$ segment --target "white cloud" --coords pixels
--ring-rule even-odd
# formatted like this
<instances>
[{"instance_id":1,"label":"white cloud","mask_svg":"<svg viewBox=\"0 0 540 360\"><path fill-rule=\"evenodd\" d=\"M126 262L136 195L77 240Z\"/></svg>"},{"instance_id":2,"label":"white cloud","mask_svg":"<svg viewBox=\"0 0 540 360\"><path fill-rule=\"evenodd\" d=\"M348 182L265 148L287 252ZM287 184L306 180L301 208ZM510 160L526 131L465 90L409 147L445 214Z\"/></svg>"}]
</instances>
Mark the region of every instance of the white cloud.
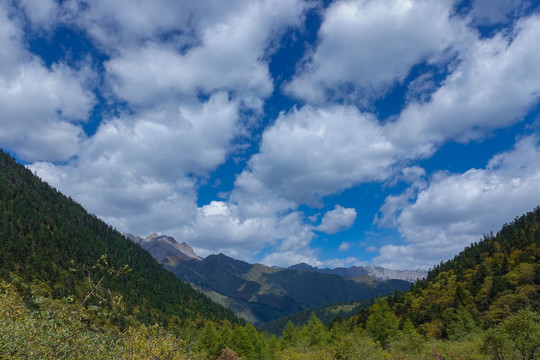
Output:
<instances>
[{"instance_id":1,"label":"white cloud","mask_svg":"<svg viewBox=\"0 0 540 360\"><path fill-rule=\"evenodd\" d=\"M133 107L147 107L153 104L173 101L196 102L199 90L206 94L219 90L235 91L238 95L248 106L256 109L260 108L262 100L271 93L273 86L268 72L267 65L258 61L264 49L262 47L251 52L242 52L228 45L229 40L242 46L241 40L229 39L229 31L223 28L218 28L218 36L211 39L214 43L195 48L183 56L168 45L150 44L141 49L126 50L119 56L106 63L106 68L112 80L113 89L118 96L128 101Z\"/></svg>"},{"instance_id":2,"label":"white cloud","mask_svg":"<svg viewBox=\"0 0 540 360\"><path fill-rule=\"evenodd\" d=\"M442 143L451 140L467 141L478 138L493 129L507 126L521 119L527 109L538 102L540 91L540 67L538 49L529 45L538 39L540 23L536 15L518 22L511 34L500 34L490 39L482 39L462 35L453 37L462 41L456 48L460 51L460 61L440 87L424 103L425 97L409 104L395 120L382 124L371 114L361 112L351 106L323 106L316 108L308 105L280 115L276 122L264 132L259 152L250 159L247 169L238 178L231 198L240 205L249 204L250 211L281 211L302 204L317 205L324 197L365 182L389 180L393 176L408 181L420 176L412 167L399 175L399 167L408 161L431 156ZM422 2L423 6L436 6L429 2ZM342 2L348 6L354 6L349 2Z\"/></svg>"},{"instance_id":3,"label":"white cloud","mask_svg":"<svg viewBox=\"0 0 540 360\"><path fill-rule=\"evenodd\" d=\"M0 4L0 60L2 64L0 71L0 143L13 151L22 159L27 161L42 160L60 161L68 159L78 153L80 141L85 138L80 123L86 120L95 102L93 94L88 90L86 84L93 74L84 65L81 70L76 71L61 63L55 64L50 68L45 67L39 59L27 51L17 18L9 18L8 9Z\"/></svg>"},{"instance_id":4,"label":"white cloud","mask_svg":"<svg viewBox=\"0 0 540 360\"><path fill-rule=\"evenodd\" d=\"M357 214L355 208L345 208L337 204L334 209L329 211L325 213L321 221L321 224L315 228L318 231L329 234L334 234L343 230L350 228L354 223L356 219ZM341 245L340 248L341 251Z\"/></svg>"},{"instance_id":5,"label":"white cloud","mask_svg":"<svg viewBox=\"0 0 540 360\"><path fill-rule=\"evenodd\" d=\"M430 101L423 103L414 102L404 109L395 123L387 124L387 135L394 144L410 148L414 153L429 155L433 148L427 145L435 145L453 138L463 142L482 137L490 130L507 126L522 119L528 109L540 100L540 64L537 60L540 56L540 49L529 45L540 41L540 15L534 15L518 22L512 32L508 34L500 33L490 39L479 39L470 43L468 48L461 53L461 62L446 80L443 85L432 94Z\"/></svg>"},{"instance_id":6,"label":"white cloud","mask_svg":"<svg viewBox=\"0 0 540 360\"><path fill-rule=\"evenodd\" d=\"M450 18L452 10L452 1L428 0L423 1L397 0L371 1L334 1L324 13L324 20L319 31L320 42L314 52L308 57L295 78L288 86L288 91L297 97L316 103L337 97L348 96L370 99L379 95L396 81L402 81L413 65L423 61L432 61L451 45L464 30L464 26L458 18Z\"/></svg>"},{"instance_id":7,"label":"white cloud","mask_svg":"<svg viewBox=\"0 0 540 360\"><path fill-rule=\"evenodd\" d=\"M400 232L408 243L402 246L388 245L382 247L375 263L392 268L431 267L440 261L448 259L473 242L480 240L483 234L498 230L503 224L510 221L517 215L530 211L540 204L540 146L536 137L530 136L516 143L515 148L507 152L493 157L485 169L473 169L461 174L453 174L441 172L434 175L426 188L422 189L410 201L387 201L381 210L384 216L394 216Z\"/></svg>"},{"instance_id":8,"label":"white cloud","mask_svg":"<svg viewBox=\"0 0 540 360\"><path fill-rule=\"evenodd\" d=\"M277 251L270 254L263 258L261 262L270 266L286 267L297 264L305 263L315 267L322 268L351 267L349 266L364 266L369 265L365 262L361 261L354 257L340 258L333 258L322 260L319 259L319 253L315 250L307 248L300 252L291 251L283 252Z\"/></svg>"},{"instance_id":9,"label":"white cloud","mask_svg":"<svg viewBox=\"0 0 540 360\"><path fill-rule=\"evenodd\" d=\"M338 250L343 252L344 251L348 251L350 249L351 245L350 243L346 242L342 242L340 245Z\"/></svg>"},{"instance_id":10,"label":"white cloud","mask_svg":"<svg viewBox=\"0 0 540 360\"><path fill-rule=\"evenodd\" d=\"M104 64L110 84L116 94L136 108L151 106L156 103L175 102L196 102L201 94L208 95L215 91L228 91L243 101L246 107L258 110L262 107L263 101L273 91L273 82L268 70L268 54L272 45L287 28L300 26L306 4L298 0L263 0L246 3L241 1L224 3L219 1L203 2L183 2L163 0L152 2L138 0L134 1L96 1L84 8L73 21L83 25L98 42L105 43L112 58Z\"/></svg>"},{"instance_id":11,"label":"white cloud","mask_svg":"<svg viewBox=\"0 0 540 360\"><path fill-rule=\"evenodd\" d=\"M306 223L303 214L294 211L282 215L270 214L264 216L241 218L236 205L230 202L214 201L198 209L196 218L192 222L184 224L181 228L172 230L180 238L188 242L198 249L198 253L203 255L220 252L254 262L259 252L271 246L275 251L264 258L263 263L282 266L296 263L294 259L314 259L314 253L310 248L310 243L314 236L311 225ZM278 253L287 255L283 257L276 257ZM299 258L297 254L303 254Z\"/></svg>"},{"instance_id":12,"label":"white cloud","mask_svg":"<svg viewBox=\"0 0 540 360\"><path fill-rule=\"evenodd\" d=\"M297 0L223 1L91 1L69 0L62 2L23 0L19 2L35 31L54 27L56 21L82 29L107 54L100 91L106 102L125 101L127 112L105 119L89 139L82 128L96 100L86 86L93 74L86 65L77 71L60 62L49 68L28 51L21 23L0 3L0 142L24 160L67 161L61 165L38 161L29 167L120 230L143 235L157 230L190 242L200 253L221 252L247 259L264 249L267 264L284 265L305 261L315 265L355 263L355 258L321 260L311 243L317 231L333 234L353 225L357 211L339 206L323 215L319 226L314 225L322 214L307 218L299 211L300 205L321 206L326 197L366 182L411 183L404 193L387 197L376 224L398 227L410 244L381 247L378 262L394 267L415 262L424 251L431 251L423 265L445 256L495 220L477 219L469 223L462 218L488 208L475 208L465 195L492 206L491 197L518 204L523 196L520 189L538 190L527 179L537 176L519 167L513 168L505 155L494 159L488 168L457 175L440 173L427 183L424 170L410 162L431 156L442 143L453 140L468 141L519 121L530 107L538 103L540 91L540 51L533 45L539 41L540 18L537 14L517 22L513 29L483 40L458 16L451 17L453 2L446 0L393 1L336 1L325 11L317 48L306 57L287 90L309 104L282 113L261 135L260 146L236 180L228 199L197 207L197 188L238 149L233 144L248 132L244 123L262 114L264 102L275 89L269 69L269 58L286 29L301 26L307 3ZM368 104L407 76L414 65L425 62L448 67L449 74L437 90L435 77L427 73L410 82L404 112L385 123L347 103ZM525 153L525 139L514 151ZM449 205L449 209L438 208L439 201ZM452 223L436 223L446 216ZM340 106L328 104L338 98ZM450 54L457 57L448 64Z\"/></svg>"},{"instance_id":13,"label":"white cloud","mask_svg":"<svg viewBox=\"0 0 540 360\"><path fill-rule=\"evenodd\" d=\"M109 2L97 1L83 6L77 1L67 1L62 6L62 21L70 22L84 28L111 58L104 63L106 81L118 97L126 101L132 112L104 120L91 138L85 140L77 158L64 165L36 163L30 167L42 177L120 230L138 234L146 234L157 230L191 242L196 249L204 253L219 251L248 258L269 244L278 244L283 251L308 247L313 236L312 225L306 225L302 215L289 211L295 206L280 205L286 211L278 216L273 210L259 214L239 211L235 203L215 201L197 209L197 186L234 151L233 140L244 134L242 111L246 108L260 110L264 100L273 91L273 83L268 70L268 63L273 44L288 27L299 26L307 3L295 0L264 1L245 3L200 3L160 2L162 6L147 2ZM241 243L243 251L234 251Z\"/></svg>"},{"instance_id":14,"label":"white cloud","mask_svg":"<svg viewBox=\"0 0 540 360\"><path fill-rule=\"evenodd\" d=\"M211 249L220 249L227 252L227 249L234 248L243 249L251 257L253 252L260 250L267 244L274 240L277 235L276 233L277 219L270 217L254 217L241 220L236 213L236 207L232 204L219 201L213 201L209 204L205 205L198 209L196 218L194 222L186 225L180 229L181 238L191 243L200 248Z\"/></svg>"},{"instance_id":15,"label":"white cloud","mask_svg":"<svg viewBox=\"0 0 540 360\"><path fill-rule=\"evenodd\" d=\"M316 109L309 107L294 110L279 117L273 125L264 132L259 152L249 160L249 170L245 170L238 178L235 190L248 197L255 193L268 192L298 204L305 203L315 203L324 196L341 191L358 183L385 179L391 172L391 167L395 163L398 150L387 140L375 118L369 114L361 113L354 107L333 107Z\"/></svg>"},{"instance_id":16,"label":"white cloud","mask_svg":"<svg viewBox=\"0 0 540 360\"><path fill-rule=\"evenodd\" d=\"M296 0L262 0L247 2L240 0L233 0L225 2L219 0L197 1L156 0L152 1L144 0L118 0L113 2L105 0L95 0L91 2L83 2L79 0L69 0L62 3L63 21L82 27L100 44L105 51L113 53L119 48L135 46L149 40L173 39L183 46L189 47L198 43L203 32L216 24L221 24L225 26L251 22L250 15L261 23L252 23L253 27L244 27L247 36L256 35L268 25L277 27L294 22L306 6L304 2Z\"/></svg>"},{"instance_id":17,"label":"white cloud","mask_svg":"<svg viewBox=\"0 0 540 360\"><path fill-rule=\"evenodd\" d=\"M196 195L197 177L203 177L224 161L227 155L232 150L231 142L238 132L238 104L229 100L226 94L216 93L204 105L182 106L176 110L166 108L147 111L137 116L117 118L101 124L94 136L86 141L79 157L66 165L35 164L31 167L44 179L81 202L88 210L102 217L122 231L127 231L138 234L147 234L158 229L164 233L189 221L196 216Z\"/></svg>"}]
</instances>

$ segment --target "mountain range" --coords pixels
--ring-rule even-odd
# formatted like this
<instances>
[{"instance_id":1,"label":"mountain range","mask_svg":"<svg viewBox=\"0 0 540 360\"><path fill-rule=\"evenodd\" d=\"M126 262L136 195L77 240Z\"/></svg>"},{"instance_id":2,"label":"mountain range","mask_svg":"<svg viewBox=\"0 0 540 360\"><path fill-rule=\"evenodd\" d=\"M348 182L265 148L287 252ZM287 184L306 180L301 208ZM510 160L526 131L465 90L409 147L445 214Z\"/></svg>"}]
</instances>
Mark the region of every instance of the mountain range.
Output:
<instances>
[{"instance_id":1,"label":"mountain range","mask_svg":"<svg viewBox=\"0 0 540 360\"><path fill-rule=\"evenodd\" d=\"M402 280L413 283L426 277L428 272L421 270L393 270L375 266L354 266L346 268L340 267L332 269L327 268L321 269L303 263L290 266L289 269L305 271L313 271L328 274L332 274L348 278L352 278L364 276L369 276L381 281L392 280Z\"/></svg>"},{"instance_id":2,"label":"mountain range","mask_svg":"<svg viewBox=\"0 0 540 360\"><path fill-rule=\"evenodd\" d=\"M303 264L284 269L243 262L220 254L201 258L185 243L177 243L173 238L155 234L144 239L131 236L131 241L95 216L88 213L78 204L41 181L7 154L0 152L0 306L0 358L26 359L31 358L79 359L100 358L241 359L252 360L287 359L342 359L346 358L393 359L454 359L458 358L537 359L540 339L540 206L503 227L497 234L490 233L449 260L433 268L425 278L411 285L403 280L381 281L369 276L354 277L362 274L361 269L319 269ZM229 310L215 303L192 287L202 290L220 301L268 331L282 335L277 339L257 331L253 325L238 318ZM388 296L313 309L314 304L339 302L348 297L361 298L390 292L401 284L412 288L406 292L395 291ZM271 322L264 321L300 309L308 309ZM191 286L180 280L190 280Z\"/></svg>"},{"instance_id":3,"label":"mountain range","mask_svg":"<svg viewBox=\"0 0 540 360\"><path fill-rule=\"evenodd\" d=\"M397 271L374 267L363 267L357 266L349 268L319 269L302 263L288 268L269 267L261 264L252 264L229 257L223 254L211 255L203 259L197 255L186 242L179 243L172 237L153 233L144 238L128 234L124 235L146 249L157 261L170 270L179 278L189 283L215 301L229 308L238 316L258 325L295 312L328 304L355 301L392 293L396 290L406 291L412 282L427 275L421 271Z\"/></svg>"}]
</instances>

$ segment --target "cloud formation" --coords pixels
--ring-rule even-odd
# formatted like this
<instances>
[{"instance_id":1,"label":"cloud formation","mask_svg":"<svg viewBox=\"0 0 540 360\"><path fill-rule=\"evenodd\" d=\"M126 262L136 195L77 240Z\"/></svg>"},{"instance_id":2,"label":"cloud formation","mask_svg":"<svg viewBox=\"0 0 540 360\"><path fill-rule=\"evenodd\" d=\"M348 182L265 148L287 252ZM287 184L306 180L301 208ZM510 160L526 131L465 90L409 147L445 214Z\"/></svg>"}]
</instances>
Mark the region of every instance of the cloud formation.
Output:
<instances>
[{"instance_id":1,"label":"cloud formation","mask_svg":"<svg viewBox=\"0 0 540 360\"><path fill-rule=\"evenodd\" d=\"M47 181L120 230L141 235L158 231L188 242L202 255L221 252L244 259L285 266L304 261L317 266L341 266L364 263L378 253L373 261L392 268L429 267L517 215L538 205L538 138L536 120L540 98L540 48L540 16L534 4L505 0L492 7L482 0L461 7L451 0L335 0L325 8L308 0L215 1L128 0L83 2L78 0L0 2L0 145L12 152ZM485 167L456 172L444 171L448 165L437 152L447 144L481 144L487 137L517 140L513 149L485 150L492 159ZM59 28L92 48L82 56L68 51L49 64L50 54L41 52ZM400 239L369 246L364 253L351 244L361 243L367 232L384 231L385 226L399 231ZM322 232L328 243L316 249L312 243ZM394 113L385 119L378 116L390 102ZM202 196L209 183L221 184L211 195ZM366 186L378 189L376 194L358 190ZM359 239L340 237L347 229ZM508 205L502 210L493 206L500 201ZM300 58L297 63L278 64ZM372 228L364 228L374 218Z\"/></svg>"},{"instance_id":2,"label":"cloud formation","mask_svg":"<svg viewBox=\"0 0 540 360\"><path fill-rule=\"evenodd\" d=\"M65 161L79 152L79 144L86 137L80 124L86 120L95 102L94 96L86 84L91 81L92 75L87 67L83 65L80 70L75 70L62 63L55 63L49 68L44 65L41 59L28 51L24 42L24 35L20 28L21 20L2 3L0 7L0 85L0 143L5 147L15 152L25 161L43 160L56 161Z\"/></svg>"},{"instance_id":3,"label":"cloud formation","mask_svg":"<svg viewBox=\"0 0 540 360\"><path fill-rule=\"evenodd\" d=\"M356 219L357 213L354 208L345 208L337 204L334 209L329 211L325 213L321 221L321 224L315 228L318 231L328 234L334 234L351 227ZM345 250L347 249L342 249L342 245L347 243L343 242L340 246L340 250Z\"/></svg>"},{"instance_id":4,"label":"cloud formation","mask_svg":"<svg viewBox=\"0 0 540 360\"><path fill-rule=\"evenodd\" d=\"M436 61L466 32L461 19L452 16L452 2L439 0L415 1L384 0L382 1L340 1L332 3L324 14L324 19L319 31L319 42L317 48L305 58L306 65L299 69L297 76L288 85L287 90L292 94L311 103L318 103L342 97L371 100L380 96L394 83L403 81L415 64Z\"/></svg>"},{"instance_id":5,"label":"cloud formation","mask_svg":"<svg viewBox=\"0 0 540 360\"><path fill-rule=\"evenodd\" d=\"M540 98L540 64L536 60L540 54L540 50L529 45L537 40L540 29L540 15L533 15L519 21L510 33L499 33L488 39L475 39L465 50L460 53L461 61L441 86L431 96L430 100L422 103L416 102L410 104L399 114L399 120L388 126L390 139L397 143L412 147L420 153L427 143L438 144L451 139L465 142L480 138L493 129L505 127L522 119L531 106L537 104Z\"/></svg>"},{"instance_id":6,"label":"cloud formation","mask_svg":"<svg viewBox=\"0 0 540 360\"><path fill-rule=\"evenodd\" d=\"M346 189L358 183L385 179L390 173L399 152L386 137L381 126L373 115L361 112L354 106L334 106L326 108L316 108L305 106L280 116L273 125L264 132L259 152L250 159L248 167L237 179L237 190L250 195L250 189L262 190L248 183L260 183L265 190L298 204L315 204L323 197Z\"/></svg>"},{"instance_id":7,"label":"cloud formation","mask_svg":"<svg viewBox=\"0 0 540 360\"><path fill-rule=\"evenodd\" d=\"M540 191L540 163L534 160L540 157L540 144L537 136L529 136L517 142L512 150L494 156L484 169L471 169L463 173L454 174L446 172L439 172L434 174L425 188L415 191L413 198L406 201L394 201L393 197L388 197L382 209L383 218L393 216L400 232L406 241L406 245L386 245L379 250L380 254L376 262L383 266L398 268L414 263L427 269L439 261L451 258L465 247L480 240L483 235L509 221L519 214L529 211L539 205L537 195Z\"/></svg>"}]
</instances>

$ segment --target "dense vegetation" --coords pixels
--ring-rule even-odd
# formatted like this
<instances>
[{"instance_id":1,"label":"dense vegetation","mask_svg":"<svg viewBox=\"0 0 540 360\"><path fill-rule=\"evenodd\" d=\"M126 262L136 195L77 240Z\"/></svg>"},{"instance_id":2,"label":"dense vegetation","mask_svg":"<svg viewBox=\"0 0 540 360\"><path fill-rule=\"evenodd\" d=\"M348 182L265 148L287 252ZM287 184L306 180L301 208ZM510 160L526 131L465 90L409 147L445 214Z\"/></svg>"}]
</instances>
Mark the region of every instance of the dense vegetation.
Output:
<instances>
[{"instance_id":1,"label":"dense vegetation","mask_svg":"<svg viewBox=\"0 0 540 360\"><path fill-rule=\"evenodd\" d=\"M281 335L289 322L298 327L306 325L313 314L326 326L328 326L337 321L343 321L343 319L348 319L358 314L361 310L365 309L374 304L376 298L367 299L353 302L343 303L338 303L305 310L299 311L290 315L279 318L258 326L258 329L276 335Z\"/></svg>"},{"instance_id":2,"label":"dense vegetation","mask_svg":"<svg viewBox=\"0 0 540 360\"><path fill-rule=\"evenodd\" d=\"M121 298L124 305L121 313L117 313L111 324L122 328L134 321L150 325L157 323L173 328L184 322L204 319L237 321L232 312L212 302L204 295L195 291L157 263L148 253L94 216L89 214L79 205L40 180L24 167L19 165L7 154L0 151L0 278L13 284L30 307L32 303L33 294L55 299L71 297L82 300L92 290L94 295L86 300L86 305L98 305L111 307L114 299Z\"/></svg>"},{"instance_id":3,"label":"dense vegetation","mask_svg":"<svg viewBox=\"0 0 540 360\"><path fill-rule=\"evenodd\" d=\"M497 324L520 309L529 308L535 311L540 311L539 293L540 277L540 206L533 211L516 219L512 224L505 225L497 235L485 235L483 240L466 248L452 260L441 264L430 271L426 279L416 283L410 292L389 298L388 301L394 312L403 320L409 319L427 338L457 338L476 327L485 329Z\"/></svg>"},{"instance_id":4,"label":"dense vegetation","mask_svg":"<svg viewBox=\"0 0 540 360\"><path fill-rule=\"evenodd\" d=\"M229 312L193 290L155 262L150 255L96 218L86 213L83 208L42 182L4 153L0 157L0 355L0 359L243 359L247 360L312 359L540 359L540 323L538 290L540 285L540 208L518 218L495 235L491 234L466 249L452 260L441 264L431 271L426 279L415 284L411 290L377 299L374 304L345 320L335 319L326 325L313 313L304 325L287 324L279 337L257 331L252 325L240 322Z\"/></svg>"}]
</instances>

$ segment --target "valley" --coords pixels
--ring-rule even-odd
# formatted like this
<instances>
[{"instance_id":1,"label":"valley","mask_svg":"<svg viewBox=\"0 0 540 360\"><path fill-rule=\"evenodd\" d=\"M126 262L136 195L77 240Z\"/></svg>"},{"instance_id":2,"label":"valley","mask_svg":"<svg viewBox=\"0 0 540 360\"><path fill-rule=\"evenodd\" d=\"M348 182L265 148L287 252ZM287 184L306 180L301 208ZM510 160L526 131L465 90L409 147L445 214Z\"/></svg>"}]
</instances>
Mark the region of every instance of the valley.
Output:
<instances>
[{"instance_id":1,"label":"valley","mask_svg":"<svg viewBox=\"0 0 540 360\"><path fill-rule=\"evenodd\" d=\"M151 234L145 238L128 234L125 236L143 247L158 261L177 276L222 305L231 309L238 316L258 326L275 319L300 311L331 304L363 300L400 291L408 290L412 281L426 276L427 272L417 271L394 271L373 267L354 267L346 269L318 269L305 264L301 264L287 268L270 267L260 264L252 264L229 257L223 254L211 255L203 259L196 255L191 247L185 243L178 243L174 238L163 235ZM408 281L392 277L405 276Z\"/></svg>"},{"instance_id":2,"label":"valley","mask_svg":"<svg viewBox=\"0 0 540 360\"><path fill-rule=\"evenodd\" d=\"M412 285L402 280L380 280L360 274L361 269L318 270L301 265L286 269L274 268L239 261L221 254L201 258L186 244L180 244L168 237L153 235L146 241L130 240L36 177L7 154L0 153L0 299L0 358L19 359L35 358L56 359L209 359L213 360L368 359L537 359L540 349L540 207L515 219L495 234L491 233L462 251L449 261L441 263ZM240 314L249 314L242 319L209 298L203 292ZM266 330L258 330L246 320L268 326ZM350 303L329 305L344 299L355 299ZM139 246L136 242L148 247L150 253Z\"/></svg>"}]
</instances>

